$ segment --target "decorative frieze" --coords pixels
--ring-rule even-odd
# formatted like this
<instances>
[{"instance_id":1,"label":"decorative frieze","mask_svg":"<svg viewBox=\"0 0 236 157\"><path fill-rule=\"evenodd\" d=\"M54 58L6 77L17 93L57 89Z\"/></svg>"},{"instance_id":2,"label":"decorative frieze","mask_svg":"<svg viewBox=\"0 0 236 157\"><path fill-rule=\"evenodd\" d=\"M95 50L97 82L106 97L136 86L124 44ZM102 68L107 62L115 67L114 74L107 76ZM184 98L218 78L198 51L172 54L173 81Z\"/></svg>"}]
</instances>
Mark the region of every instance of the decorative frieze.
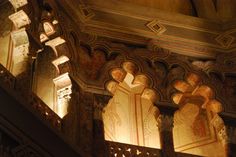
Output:
<instances>
[{"instance_id":1,"label":"decorative frieze","mask_svg":"<svg viewBox=\"0 0 236 157\"><path fill-rule=\"evenodd\" d=\"M19 29L20 28L25 26L31 23L31 22L27 14L22 10L19 11L9 16L9 19L14 23L15 27Z\"/></svg>"}]
</instances>

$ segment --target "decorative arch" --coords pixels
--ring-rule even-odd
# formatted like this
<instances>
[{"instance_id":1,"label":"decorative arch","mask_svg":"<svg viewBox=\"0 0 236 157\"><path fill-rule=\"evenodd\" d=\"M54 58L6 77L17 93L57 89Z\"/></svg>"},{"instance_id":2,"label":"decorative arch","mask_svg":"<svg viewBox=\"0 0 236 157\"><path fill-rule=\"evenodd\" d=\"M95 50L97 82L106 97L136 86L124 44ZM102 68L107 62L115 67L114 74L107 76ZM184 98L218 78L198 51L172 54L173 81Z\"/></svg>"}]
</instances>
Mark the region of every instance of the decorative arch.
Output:
<instances>
[{"instance_id":1,"label":"decorative arch","mask_svg":"<svg viewBox=\"0 0 236 157\"><path fill-rule=\"evenodd\" d=\"M107 90L112 93L113 97L108 104L104 109L103 118L105 133L105 139L111 141L137 145L156 148L160 148L159 135L156 118L157 118L159 114L159 110L154 106L154 102L157 100L158 96L156 92L150 86L150 79L146 75L139 72L137 67L134 63L129 61L124 61L121 68L113 68L110 72L111 77L112 75L113 80L109 81L106 85Z\"/></svg>"},{"instance_id":2,"label":"decorative arch","mask_svg":"<svg viewBox=\"0 0 236 157\"><path fill-rule=\"evenodd\" d=\"M198 155L217 155L224 156L224 150L217 137L217 131L215 127L212 122L217 114L223 111L223 106L219 101L215 99L215 94L214 90L204 83L200 76L194 73L189 73L184 80L177 80L172 84L177 91L172 97L173 102L179 106L179 110L175 112L174 117L174 127L173 131L174 141L176 151L183 151L189 153L194 153ZM193 143L186 147L183 145L188 143ZM208 144L208 146L202 147L203 144ZM214 150L209 150L212 149L210 146L214 147ZM208 149L208 153L206 150L203 149ZM208 154L209 151L212 154Z\"/></svg>"}]
</instances>

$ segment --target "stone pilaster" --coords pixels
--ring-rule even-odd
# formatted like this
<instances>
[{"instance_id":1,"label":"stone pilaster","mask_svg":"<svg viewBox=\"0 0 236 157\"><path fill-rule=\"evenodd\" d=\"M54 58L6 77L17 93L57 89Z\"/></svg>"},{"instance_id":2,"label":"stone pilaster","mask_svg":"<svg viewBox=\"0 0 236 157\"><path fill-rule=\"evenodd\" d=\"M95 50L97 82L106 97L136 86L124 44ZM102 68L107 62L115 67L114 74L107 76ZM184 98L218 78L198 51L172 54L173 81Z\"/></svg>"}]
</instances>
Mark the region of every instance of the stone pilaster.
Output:
<instances>
[{"instance_id":1,"label":"stone pilaster","mask_svg":"<svg viewBox=\"0 0 236 157\"><path fill-rule=\"evenodd\" d=\"M160 114L157 120L158 124L159 131L160 135L160 143L162 152L162 156L165 157L175 157L175 152L174 147L173 136L174 116L174 112L178 109L173 107L162 105L164 106L158 106L159 110L160 110Z\"/></svg>"}]
</instances>

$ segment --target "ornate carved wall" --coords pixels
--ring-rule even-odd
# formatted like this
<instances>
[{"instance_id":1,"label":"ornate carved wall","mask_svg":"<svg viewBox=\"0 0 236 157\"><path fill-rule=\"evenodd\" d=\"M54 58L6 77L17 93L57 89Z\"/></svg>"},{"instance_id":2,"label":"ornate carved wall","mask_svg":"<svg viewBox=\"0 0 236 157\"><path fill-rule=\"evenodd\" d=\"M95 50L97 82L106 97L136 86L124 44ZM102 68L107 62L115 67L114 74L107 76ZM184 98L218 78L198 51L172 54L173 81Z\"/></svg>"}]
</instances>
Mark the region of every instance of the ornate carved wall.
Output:
<instances>
[{"instance_id":1,"label":"ornate carved wall","mask_svg":"<svg viewBox=\"0 0 236 157\"><path fill-rule=\"evenodd\" d=\"M205 19L196 19L193 27L174 24L171 19L168 23L156 20L157 17L141 17L132 15L136 10L130 10L130 15L121 11L129 11L124 5L120 6L120 12L110 9L105 9L110 2L100 4L91 0L85 3L81 1L56 1L52 0L34 1L26 3L19 3L11 2L15 8L15 12L9 18L14 25L10 41L12 48L3 51L8 56L9 66L6 62L6 56L1 58L1 62L14 76L8 75L17 83L10 83L17 92L21 90L27 101L36 97L32 95L33 90L47 105L40 101L33 107L44 117L52 117L53 125L59 125L60 133L73 147L85 156L104 156L106 145L105 139L114 141L162 149L160 153L155 155L169 156L178 155L175 151L185 152L205 156L229 156L235 143L226 137L234 135L230 130L234 129L233 123L236 112L235 105L235 72L236 68L234 50L234 31L222 35L221 31L216 33L202 26L197 26L198 22L213 26L211 22L204 22L209 16ZM110 143L108 147L110 155L115 155L114 143ZM177 14L177 23L182 18L187 16ZM158 12L162 18L171 14ZM189 7L198 4L194 1ZM5 79L5 68L2 72ZM213 30L218 30L218 24ZM186 34L179 34L185 30ZM135 8L143 10L140 6ZM123 154L127 152L124 147ZM170 39L175 39L174 44ZM116 3L124 4L124 1ZM136 147L131 149L138 151ZM148 152L143 150L146 156ZM2 42L5 48L6 43ZM188 17L193 21L193 17ZM191 53L186 53L187 49ZM99 144L99 149L95 147ZM183 42L183 45L177 43ZM0 16L8 16L4 14ZM192 47L195 43L196 47Z\"/></svg>"}]
</instances>

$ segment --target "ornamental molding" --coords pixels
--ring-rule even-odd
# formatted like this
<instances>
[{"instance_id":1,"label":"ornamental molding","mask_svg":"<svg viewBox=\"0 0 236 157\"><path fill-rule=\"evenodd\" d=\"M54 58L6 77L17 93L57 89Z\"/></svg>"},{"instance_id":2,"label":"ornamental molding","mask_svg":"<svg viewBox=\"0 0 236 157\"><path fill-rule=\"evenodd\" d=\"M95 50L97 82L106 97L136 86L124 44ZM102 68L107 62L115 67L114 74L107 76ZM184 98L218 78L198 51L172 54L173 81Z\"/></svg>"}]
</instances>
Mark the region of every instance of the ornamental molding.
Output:
<instances>
[{"instance_id":1,"label":"ornamental molding","mask_svg":"<svg viewBox=\"0 0 236 157\"><path fill-rule=\"evenodd\" d=\"M158 20L154 19L153 21L149 22L146 26L153 32L158 35L159 35L165 32L166 30L166 29L163 25L158 22Z\"/></svg>"},{"instance_id":2,"label":"ornamental molding","mask_svg":"<svg viewBox=\"0 0 236 157\"><path fill-rule=\"evenodd\" d=\"M196 17L193 17L184 15L164 12L156 9L150 8L152 14L149 13L145 7L134 6L137 8L132 10L131 4L120 2L116 5L111 2L102 3L99 1L83 1L83 3L79 3L72 0L62 1L60 5L64 8L64 10L80 28L83 32L111 38L121 40L125 42L130 42L145 45L149 39L156 40L158 45L162 48L168 49L177 53L189 56L205 57L210 58L215 58L216 54L232 52L236 50L236 46L235 33L227 33L233 31L235 28L236 21L223 22L212 21ZM222 27L223 25L227 25L227 27ZM117 5L119 5L119 9L117 9ZM79 10L74 6L78 6Z\"/></svg>"},{"instance_id":3,"label":"ornamental molding","mask_svg":"<svg viewBox=\"0 0 236 157\"><path fill-rule=\"evenodd\" d=\"M221 34L216 38L215 39L216 41L224 47L229 48L227 47L231 47L229 46L234 42L235 38L232 36L227 34Z\"/></svg>"}]
</instances>

